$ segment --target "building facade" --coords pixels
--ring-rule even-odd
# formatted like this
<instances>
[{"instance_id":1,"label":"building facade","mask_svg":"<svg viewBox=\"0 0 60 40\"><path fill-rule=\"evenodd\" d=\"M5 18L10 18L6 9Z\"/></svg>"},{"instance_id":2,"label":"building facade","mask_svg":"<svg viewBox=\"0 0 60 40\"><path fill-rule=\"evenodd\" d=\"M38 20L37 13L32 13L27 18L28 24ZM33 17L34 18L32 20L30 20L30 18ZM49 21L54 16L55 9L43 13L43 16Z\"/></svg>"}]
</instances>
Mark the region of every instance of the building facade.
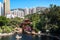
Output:
<instances>
[{"instance_id":1,"label":"building facade","mask_svg":"<svg viewBox=\"0 0 60 40\"><path fill-rule=\"evenodd\" d=\"M16 17L24 18L24 16L31 14L33 14L37 12L40 14L42 13L38 11L41 11L42 9L42 11L46 9L47 8L37 7L35 8L28 8L22 9L20 8L11 10L10 14L11 12L12 16L13 14L15 18Z\"/></svg>"},{"instance_id":2,"label":"building facade","mask_svg":"<svg viewBox=\"0 0 60 40\"><path fill-rule=\"evenodd\" d=\"M0 16L3 16L3 5L0 1Z\"/></svg>"},{"instance_id":3,"label":"building facade","mask_svg":"<svg viewBox=\"0 0 60 40\"><path fill-rule=\"evenodd\" d=\"M24 18L24 10L22 9L13 9L9 12L13 15L14 15L14 17Z\"/></svg>"},{"instance_id":4,"label":"building facade","mask_svg":"<svg viewBox=\"0 0 60 40\"><path fill-rule=\"evenodd\" d=\"M29 14L29 8L25 8L24 10L24 14L27 15Z\"/></svg>"},{"instance_id":5,"label":"building facade","mask_svg":"<svg viewBox=\"0 0 60 40\"><path fill-rule=\"evenodd\" d=\"M4 0L4 15L7 16L5 15L10 14L10 0Z\"/></svg>"},{"instance_id":6,"label":"building facade","mask_svg":"<svg viewBox=\"0 0 60 40\"><path fill-rule=\"evenodd\" d=\"M32 13L36 13L36 8L32 8Z\"/></svg>"}]
</instances>

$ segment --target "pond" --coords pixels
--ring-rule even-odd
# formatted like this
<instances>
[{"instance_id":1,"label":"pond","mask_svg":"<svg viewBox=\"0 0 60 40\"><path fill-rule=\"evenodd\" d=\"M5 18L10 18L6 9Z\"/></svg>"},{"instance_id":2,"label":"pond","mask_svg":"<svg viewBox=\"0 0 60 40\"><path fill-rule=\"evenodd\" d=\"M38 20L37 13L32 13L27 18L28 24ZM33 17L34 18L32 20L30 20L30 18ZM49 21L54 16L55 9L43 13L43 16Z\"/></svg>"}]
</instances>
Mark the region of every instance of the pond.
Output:
<instances>
[{"instance_id":1,"label":"pond","mask_svg":"<svg viewBox=\"0 0 60 40\"><path fill-rule=\"evenodd\" d=\"M51 37L44 35L43 35L39 37L37 36L33 36L33 38L32 36L33 40L58 40L58 39ZM0 38L0 40L17 40L16 37L17 34L13 34L15 35L4 37ZM19 40L21 40L20 38ZM23 39L23 38L22 37L22 39ZM25 40L25 39L24 38L24 40Z\"/></svg>"}]
</instances>

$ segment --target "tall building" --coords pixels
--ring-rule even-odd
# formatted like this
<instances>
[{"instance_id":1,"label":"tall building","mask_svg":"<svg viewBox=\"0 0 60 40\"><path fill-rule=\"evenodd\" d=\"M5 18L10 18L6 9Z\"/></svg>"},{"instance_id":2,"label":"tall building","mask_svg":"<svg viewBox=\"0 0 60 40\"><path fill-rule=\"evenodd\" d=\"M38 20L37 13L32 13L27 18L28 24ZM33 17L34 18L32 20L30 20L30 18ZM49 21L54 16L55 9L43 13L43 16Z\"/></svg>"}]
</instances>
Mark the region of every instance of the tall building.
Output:
<instances>
[{"instance_id":1,"label":"tall building","mask_svg":"<svg viewBox=\"0 0 60 40\"><path fill-rule=\"evenodd\" d=\"M4 0L4 15L7 16L5 15L10 14L10 0Z\"/></svg>"},{"instance_id":2,"label":"tall building","mask_svg":"<svg viewBox=\"0 0 60 40\"><path fill-rule=\"evenodd\" d=\"M24 16L31 14L33 14L37 12L40 14L42 13L40 11L42 10L43 11L47 8L43 7L37 7L35 8L29 8L21 9L23 8L12 9L10 12L10 16L8 13L7 17L10 18L14 17L13 18L17 17L24 18Z\"/></svg>"},{"instance_id":3,"label":"tall building","mask_svg":"<svg viewBox=\"0 0 60 40\"><path fill-rule=\"evenodd\" d=\"M24 14L27 15L29 14L29 9L27 8L24 9Z\"/></svg>"},{"instance_id":4,"label":"tall building","mask_svg":"<svg viewBox=\"0 0 60 40\"><path fill-rule=\"evenodd\" d=\"M32 14L32 8L29 9L29 14Z\"/></svg>"},{"instance_id":5,"label":"tall building","mask_svg":"<svg viewBox=\"0 0 60 40\"><path fill-rule=\"evenodd\" d=\"M33 12L31 13L36 13L36 8L32 8L32 10Z\"/></svg>"},{"instance_id":6,"label":"tall building","mask_svg":"<svg viewBox=\"0 0 60 40\"><path fill-rule=\"evenodd\" d=\"M0 16L3 16L3 5L0 1Z\"/></svg>"}]
</instances>

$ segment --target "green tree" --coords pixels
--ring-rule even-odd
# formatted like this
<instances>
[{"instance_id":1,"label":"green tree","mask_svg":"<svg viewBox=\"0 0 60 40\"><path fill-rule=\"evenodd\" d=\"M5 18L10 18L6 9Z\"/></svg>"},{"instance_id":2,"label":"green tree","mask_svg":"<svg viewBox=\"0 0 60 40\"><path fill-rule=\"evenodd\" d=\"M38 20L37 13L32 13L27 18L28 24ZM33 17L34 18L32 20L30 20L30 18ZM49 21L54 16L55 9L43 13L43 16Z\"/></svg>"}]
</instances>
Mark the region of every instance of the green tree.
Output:
<instances>
[{"instance_id":1,"label":"green tree","mask_svg":"<svg viewBox=\"0 0 60 40\"><path fill-rule=\"evenodd\" d=\"M8 18L4 17L5 16L0 16L0 26L7 25L9 21Z\"/></svg>"},{"instance_id":2,"label":"green tree","mask_svg":"<svg viewBox=\"0 0 60 40\"><path fill-rule=\"evenodd\" d=\"M36 24L40 21L40 14L36 13L32 14L30 14L26 16L25 17L25 18L29 18L32 23L33 27L33 29L36 29L37 30Z\"/></svg>"},{"instance_id":3,"label":"green tree","mask_svg":"<svg viewBox=\"0 0 60 40\"><path fill-rule=\"evenodd\" d=\"M60 6L53 5L51 4L49 8L44 11L42 11L42 14L40 16L40 22L38 22L37 27L41 29L45 29L46 31L46 29L50 30L53 29L55 31L59 29L60 27Z\"/></svg>"},{"instance_id":4,"label":"green tree","mask_svg":"<svg viewBox=\"0 0 60 40\"><path fill-rule=\"evenodd\" d=\"M24 20L21 18L16 17L9 20L11 21L8 23L8 27L9 26L17 27L18 24L19 27L19 24Z\"/></svg>"},{"instance_id":5,"label":"green tree","mask_svg":"<svg viewBox=\"0 0 60 40\"><path fill-rule=\"evenodd\" d=\"M49 14L47 14L47 16L50 20L50 22L49 22L52 26L51 28L55 29L53 30L58 30L60 27L60 6L52 5L51 5L49 9L50 9ZM56 26L53 26L54 24Z\"/></svg>"},{"instance_id":6,"label":"green tree","mask_svg":"<svg viewBox=\"0 0 60 40\"><path fill-rule=\"evenodd\" d=\"M46 21L45 19L45 28L47 23L47 28L44 29L52 30L53 29L55 31L59 29L60 27L59 23L60 25L60 6L52 5L50 5L49 11L47 10L46 12L46 10L43 12L45 16L46 17L42 19L48 18L47 19ZM43 16L44 15L40 16L43 17ZM40 21L40 23L41 23L41 22Z\"/></svg>"}]
</instances>

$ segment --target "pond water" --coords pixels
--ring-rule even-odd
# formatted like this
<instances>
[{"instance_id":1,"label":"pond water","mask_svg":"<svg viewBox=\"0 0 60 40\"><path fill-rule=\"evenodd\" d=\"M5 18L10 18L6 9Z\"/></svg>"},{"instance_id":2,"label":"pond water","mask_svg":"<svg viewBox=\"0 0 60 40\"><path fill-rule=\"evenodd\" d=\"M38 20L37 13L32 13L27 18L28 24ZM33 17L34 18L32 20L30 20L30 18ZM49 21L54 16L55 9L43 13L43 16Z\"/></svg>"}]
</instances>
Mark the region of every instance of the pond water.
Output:
<instances>
[{"instance_id":1,"label":"pond water","mask_svg":"<svg viewBox=\"0 0 60 40\"><path fill-rule=\"evenodd\" d=\"M33 40L58 40L58 39L46 36L40 36L42 37L35 36L31 38L33 38ZM17 40L16 38L16 34L13 34L15 35L4 37L3 36L0 40ZM22 39L25 40L25 38L23 39L23 38L18 40L22 40ZM29 40L31 40L30 38ZM25 37L25 36L24 35L24 37ZM28 38L27 37L27 39L28 39Z\"/></svg>"}]
</instances>

